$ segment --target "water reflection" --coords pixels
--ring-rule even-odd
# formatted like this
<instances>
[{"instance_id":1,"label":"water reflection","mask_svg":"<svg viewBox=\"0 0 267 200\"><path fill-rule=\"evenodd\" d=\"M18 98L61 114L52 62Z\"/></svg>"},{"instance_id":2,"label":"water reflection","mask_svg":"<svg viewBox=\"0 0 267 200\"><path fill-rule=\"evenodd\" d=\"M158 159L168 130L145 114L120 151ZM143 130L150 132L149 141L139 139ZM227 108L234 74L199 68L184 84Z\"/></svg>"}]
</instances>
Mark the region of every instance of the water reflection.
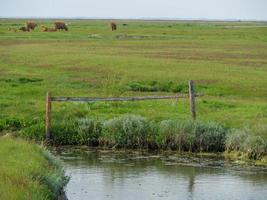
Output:
<instances>
[{"instance_id":1,"label":"water reflection","mask_svg":"<svg viewBox=\"0 0 267 200\"><path fill-rule=\"evenodd\" d=\"M194 200L211 199L220 200L227 199L248 200L252 199L263 200L267 199L267 169L250 165L241 167L232 162L223 160L222 158L204 157L189 157L185 155L179 155L169 154L165 155L159 154L152 154L136 152L122 152L100 151L95 149L81 148L65 148L61 149L56 149L64 163L67 174L71 175L71 180L66 189L67 196L70 200L75 199L83 200L84 199L114 199L118 200L122 199L133 200L165 199L172 200L183 199Z\"/></svg>"}]
</instances>

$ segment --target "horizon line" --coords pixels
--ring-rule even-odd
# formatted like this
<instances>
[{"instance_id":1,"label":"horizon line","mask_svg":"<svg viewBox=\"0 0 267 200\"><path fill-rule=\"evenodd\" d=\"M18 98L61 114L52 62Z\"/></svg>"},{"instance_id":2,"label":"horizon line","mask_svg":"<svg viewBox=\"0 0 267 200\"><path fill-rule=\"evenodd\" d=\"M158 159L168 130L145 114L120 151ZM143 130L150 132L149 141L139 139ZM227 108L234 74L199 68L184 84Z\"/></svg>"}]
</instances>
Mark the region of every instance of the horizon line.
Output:
<instances>
[{"instance_id":1,"label":"horizon line","mask_svg":"<svg viewBox=\"0 0 267 200\"><path fill-rule=\"evenodd\" d=\"M60 19L79 20L131 20L158 21L193 21L220 22L267 22L267 18L266 20L252 19L230 19L232 18L224 19L219 19L213 18L215 19L203 18L178 18L158 17L142 17L132 18L108 17L64 17L60 16L50 17L39 17L35 16L15 17L10 17L0 16L0 19Z\"/></svg>"}]
</instances>

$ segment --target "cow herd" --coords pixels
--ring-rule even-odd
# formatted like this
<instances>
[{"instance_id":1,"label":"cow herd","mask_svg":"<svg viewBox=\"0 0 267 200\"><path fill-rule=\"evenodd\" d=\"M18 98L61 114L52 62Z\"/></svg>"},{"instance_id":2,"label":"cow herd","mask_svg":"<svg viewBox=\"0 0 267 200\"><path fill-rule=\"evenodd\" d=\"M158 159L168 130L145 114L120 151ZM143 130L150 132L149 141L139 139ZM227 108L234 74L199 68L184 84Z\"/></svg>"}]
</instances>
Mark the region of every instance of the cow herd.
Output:
<instances>
[{"instance_id":1,"label":"cow herd","mask_svg":"<svg viewBox=\"0 0 267 200\"><path fill-rule=\"evenodd\" d=\"M45 32L53 32L59 30L63 30L68 31L68 29L67 25L63 22L54 22L54 28L49 28L45 26L41 26L42 30ZM38 24L34 22L26 22L25 26L20 27L19 29L9 28L10 32L11 31L17 32L18 30L20 31L27 32L31 32L29 31L36 29L34 28L38 27Z\"/></svg>"},{"instance_id":2,"label":"cow herd","mask_svg":"<svg viewBox=\"0 0 267 200\"><path fill-rule=\"evenodd\" d=\"M43 32L54 32L59 30L63 30L68 31L67 23L66 25L64 22L60 22L56 21L58 22L54 22L54 28L47 27L45 26L41 26ZM23 26L18 29L10 28L8 29L11 31L17 32L18 30L21 31L25 32L29 32L39 26L38 25L38 24L32 21L28 22L26 22L25 26ZM111 31L116 31L117 29L117 24L113 22L112 21L109 25L111 29Z\"/></svg>"}]
</instances>

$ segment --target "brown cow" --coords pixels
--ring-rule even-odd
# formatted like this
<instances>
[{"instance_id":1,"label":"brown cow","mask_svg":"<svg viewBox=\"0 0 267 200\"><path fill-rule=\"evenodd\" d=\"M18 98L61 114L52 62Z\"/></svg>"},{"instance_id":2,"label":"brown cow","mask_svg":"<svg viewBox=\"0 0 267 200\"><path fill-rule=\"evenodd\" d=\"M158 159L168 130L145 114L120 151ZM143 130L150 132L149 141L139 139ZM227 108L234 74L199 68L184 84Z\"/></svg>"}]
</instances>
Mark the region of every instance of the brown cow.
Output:
<instances>
[{"instance_id":1,"label":"brown cow","mask_svg":"<svg viewBox=\"0 0 267 200\"><path fill-rule=\"evenodd\" d=\"M18 29L24 32L29 32L30 30L30 29L24 26L22 27L21 27Z\"/></svg>"},{"instance_id":2,"label":"brown cow","mask_svg":"<svg viewBox=\"0 0 267 200\"><path fill-rule=\"evenodd\" d=\"M111 21L110 26L112 31L118 30L117 29L117 27L116 23L112 22Z\"/></svg>"},{"instance_id":3,"label":"brown cow","mask_svg":"<svg viewBox=\"0 0 267 200\"><path fill-rule=\"evenodd\" d=\"M63 30L68 31L68 29L67 25L63 22L56 22L54 23L55 25L55 29L58 30Z\"/></svg>"},{"instance_id":4,"label":"brown cow","mask_svg":"<svg viewBox=\"0 0 267 200\"><path fill-rule=\"evenodd\" d=\"M38 25L34 22L28 22L27 21L26 26L29 30L34 30Z\"/></svg>"}]
</instances>

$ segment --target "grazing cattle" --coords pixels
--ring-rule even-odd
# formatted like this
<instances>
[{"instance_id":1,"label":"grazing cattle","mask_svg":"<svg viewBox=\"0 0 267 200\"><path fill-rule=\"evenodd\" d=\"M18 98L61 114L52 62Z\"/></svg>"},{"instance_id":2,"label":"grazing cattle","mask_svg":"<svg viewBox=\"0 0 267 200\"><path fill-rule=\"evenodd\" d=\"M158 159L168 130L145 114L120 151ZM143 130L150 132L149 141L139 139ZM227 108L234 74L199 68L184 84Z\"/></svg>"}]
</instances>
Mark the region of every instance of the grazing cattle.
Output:
<instances>
[{"instance_id":1,"label":"grazing cattle","mask_svg":"<svg viewBox=\"0 0 267 200\"><path fill-rule=\"evenodd\" d=\"M38 25L34 22L28 22L27 21L26 26L29 30L34 30L36 26L37 28Z\"/></svg>"},{"instance_id":2,"label":"grazing cattle","mask_svg":"<svg viewBox=\"0 0 267 200\"><path fill-rule=\"evenodd\" d=\"M24 32L29 32L30 30L30 29L24 26L22 27L21 27L18 29Z\"/></svg>"},{"instance_id":3,"label":"grazing cattle","mask_svg":"<svg viewBox=\"0 0 267 200\"><path fill-rule=\"evenodd\" d=\"M111 21L110 26L112 31L118 30L117 29L117 27L116 23L112 22Z\"/></svg>"},{"instance_id":4,"label":"grazing cattle","mask_svg":"<svg viewBox=\"0 0 267 200\"><path fill-rule=\"evenodd\" d=\"M55 29L58 30L63 30L68 31L68 28L64 22L57 22L53 23L55 24Z\"/></svg>"},{"instance_id":5,"label":"grazing cattle","mask_svg":"<svg viewBox=\"0 0 267 200\"><path fill-rule=\"evenodd\" d=\"M58 30L54 28L50 28L48 27L42 26L43 31L46 32L54 32Z\"/></svg>"}]
</instances>

